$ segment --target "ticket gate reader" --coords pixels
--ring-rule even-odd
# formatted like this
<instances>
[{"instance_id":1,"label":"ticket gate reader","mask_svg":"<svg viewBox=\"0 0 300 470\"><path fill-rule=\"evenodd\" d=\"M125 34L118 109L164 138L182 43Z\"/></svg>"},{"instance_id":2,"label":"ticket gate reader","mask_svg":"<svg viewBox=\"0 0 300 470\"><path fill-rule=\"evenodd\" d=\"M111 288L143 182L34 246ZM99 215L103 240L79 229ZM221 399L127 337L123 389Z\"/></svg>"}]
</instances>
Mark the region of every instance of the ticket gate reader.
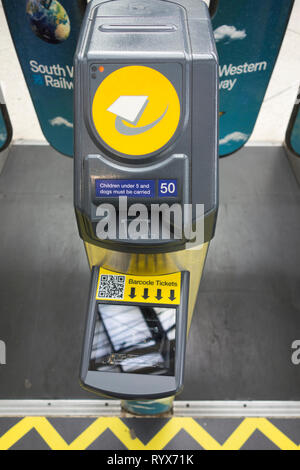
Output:
<instances>
[{"instance_id":1,"label":"ticket gate reader","mask_svg":"<svg viewBox=\"0 0 300 470\"><path fill-rule=\"evenodd\" d=\"M80 377L84 388L110 396L131 399L161 398L178 393L182 389L186 339L209 243L214 234L218 204L218 60L207 6L199 0L110 0L93 0L87 8L75 57L75 117L74 200L79 232L84 242L92 274L89 303Z\"/></svg>"},{"instance_id":2,"label":"ticket gate reader","mask_svg":"<svg viewBox=\"0 0 300 470\"><path fill-rule=\"evenodd\" d=\"M177 276L180 286L180 304L176 298L171 301L167 298L161 304L102 300L98 300L103 277L108 278L109 274L98 275L101 268L93 266L91 293L81 374L84 385L89 388L117 398L135 398L150 399L165 397L172 395L182 388L187 325L188 292L189 272L174 273L173 278ZM134 281L134 276L126 275ZM145 274L145 283L149 279ZM168 275L159 278L168 277Z\"/></svg>"}]
</instances>

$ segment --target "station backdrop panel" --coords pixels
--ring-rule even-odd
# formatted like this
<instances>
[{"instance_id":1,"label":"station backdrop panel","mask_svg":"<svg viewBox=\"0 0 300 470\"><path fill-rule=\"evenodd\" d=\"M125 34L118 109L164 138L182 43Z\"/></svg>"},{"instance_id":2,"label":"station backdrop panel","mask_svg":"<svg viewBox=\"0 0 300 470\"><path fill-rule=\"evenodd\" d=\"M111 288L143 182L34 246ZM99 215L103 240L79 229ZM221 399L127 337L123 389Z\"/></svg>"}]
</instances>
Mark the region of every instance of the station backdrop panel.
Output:
<instances>
[{"instance_id":1,"label":"station backdrop panel","mask_svg":"<svg viewBox=\"0 0 300 470\"><path fill-rule=\"evenodd\" d=\"M54 0L2 0L5 13L21 67L44 135L52 147L64 154L73 156L73 59L82 20L87 0L64 0L60 1Z\"/></svg>"},{"instance_id":2,"label":"station backdrop panel","mask_svg":"<svg viewBox=\"0 0 300 470\"><path fill-rule=\"evenodd\" d=\"M239 1L233 0L219 0L217 10L213 20L213 28L219 56L220 66L220 155L224 156L236 151L242 147L250 137L252 132L284 37L293 2L288 0L243 0Z\"/></svg>"},{"instance_id":3,"label":"station backdrop panel","mask_svg":"<svg viewBox=\"0 0 300 470\"><path fill-rule=\"evenodd\" d=\"M276 61L284 35L294 0L223 0L213 0L211 7L213 18L213 25L220 61L220 155L225 156L241 148L250 137ZM73 156L73 57L87 0L2 0L5 13L18 56L42 130L46 138L55 149L69 156Z\"/></svg>"},{"instance_id":4,"label":"station backdrop panel","mask_svg":"<svg viewBox=\"0 0 300 470\"><path fill-rule=\"evenodd\" d=\"M286 136L286 144L289 149L295 156L300 157L300 89L299 87L298 95L292 112L287 131Z\"/></svg>"}]
</instances>

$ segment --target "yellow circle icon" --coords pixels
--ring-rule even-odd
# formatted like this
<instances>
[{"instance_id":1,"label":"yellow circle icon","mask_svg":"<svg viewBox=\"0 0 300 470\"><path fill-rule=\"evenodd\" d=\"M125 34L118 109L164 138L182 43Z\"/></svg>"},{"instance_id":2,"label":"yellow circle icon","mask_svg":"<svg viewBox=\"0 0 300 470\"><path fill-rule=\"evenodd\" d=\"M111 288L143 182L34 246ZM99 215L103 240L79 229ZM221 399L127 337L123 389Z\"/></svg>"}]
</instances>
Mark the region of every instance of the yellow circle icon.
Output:
<instances>
[{"instance_id":1,"label":"yellow circle icon","mask_svg":"<svg viewBox=\"0 0 300 470\"><path fill-rule=\"evenodd\" d=\"M103 141L111 148L123 154L136 156L149 154L158 150L166 144L173 136L178 126L180 118L180 102L175 88L163 74L152 68L144 66L127 66L118 69L107 76L99 86L95 94L92 107L92 115L95 127Z\"/></svg>"}]
</instances>

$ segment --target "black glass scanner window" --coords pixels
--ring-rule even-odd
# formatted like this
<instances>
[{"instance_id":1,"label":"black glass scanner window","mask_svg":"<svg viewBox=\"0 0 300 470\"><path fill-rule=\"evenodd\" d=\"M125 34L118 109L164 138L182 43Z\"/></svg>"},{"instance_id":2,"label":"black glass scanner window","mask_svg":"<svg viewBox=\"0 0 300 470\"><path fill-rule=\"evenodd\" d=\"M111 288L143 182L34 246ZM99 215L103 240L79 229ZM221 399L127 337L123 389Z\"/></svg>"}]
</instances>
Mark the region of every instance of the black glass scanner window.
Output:
<instances>
[{"instance_id":1,"label":"black glass scanner window","mask_svg":"<svg viewBox=\"0 0 300 470\"><path fill-rule=\"evenodd\" d=\"M89 366L89 371L98 371L175 376L175 342L176 308L127 305L97 304L97 309L94 334Z\"/></svg>"}]
</instances>

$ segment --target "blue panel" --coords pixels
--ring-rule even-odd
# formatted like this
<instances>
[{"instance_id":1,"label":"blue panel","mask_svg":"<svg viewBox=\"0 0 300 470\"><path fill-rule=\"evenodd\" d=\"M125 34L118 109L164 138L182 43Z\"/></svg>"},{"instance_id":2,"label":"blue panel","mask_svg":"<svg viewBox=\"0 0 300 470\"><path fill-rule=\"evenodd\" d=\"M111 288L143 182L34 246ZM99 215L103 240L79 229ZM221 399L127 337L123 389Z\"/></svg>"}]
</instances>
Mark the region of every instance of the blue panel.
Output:
<instances>
[{"instance_id":1,"label":"blue panel","mask_svg":"<svg viewBox=\"0 0 300 470\"><path fill-rule=\"evenodd\" d=\"M95 182L95 189L96 197L121 197L119 196L135 197L139 198L144 197L153 198L155 195L155 180L131 180L109 179L111 180L103 179L97 179Z\"/></svg>"},{"instance_id":2,"label":"blue panel","mask_svg":"<svg viewBox=\"0 0 300 470\"><path fill-rule=\"evenodd\" d=\"M220 63L220 155L224 156L236 151L244 145L251 135L278 55L285 32L291 9L294 0L219 0L217 10L212 22Z\"/></svg>"},{"instance_id":3,"label":"blue panel","mask_svg":"<svg viewBox=\"0 0 300 470\"><path fill-rule=\"evenodd\" d=\"M11 34L27 85L43 132L46 139L56 150L69 156L73 156L73 59L82 19L86 4L86 0L3 0L2 2Z\"/></svg>"},{"instance_id":4,"label":"blue panel","mask_svg":"<svg viewBox=\"0 0 300 470\"><path fill-rule=\"evenodd\" d=\"M159 197L176 197L177 195L177 180L175 179L161 179L163 180L159 180L158 187L158 193Z\"/></svg>"}]
</instances>

